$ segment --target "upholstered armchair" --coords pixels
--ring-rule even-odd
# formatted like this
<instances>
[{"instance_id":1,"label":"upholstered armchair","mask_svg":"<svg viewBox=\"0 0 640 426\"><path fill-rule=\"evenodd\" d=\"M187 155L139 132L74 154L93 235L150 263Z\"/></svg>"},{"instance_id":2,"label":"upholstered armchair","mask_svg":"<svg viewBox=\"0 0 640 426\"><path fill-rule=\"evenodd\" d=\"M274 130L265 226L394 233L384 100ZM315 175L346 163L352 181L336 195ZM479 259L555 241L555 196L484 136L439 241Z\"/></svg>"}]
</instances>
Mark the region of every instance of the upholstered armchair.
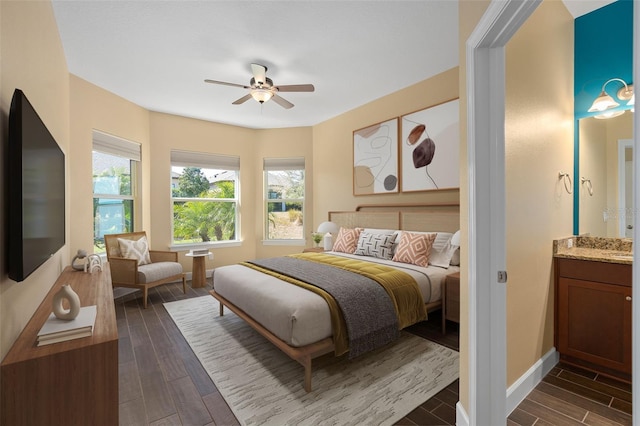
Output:
<instances>
[{"instance_id":1,"label":"upholstered armchair","mask_svg":"<svg viewBox=\"0 0 640 426\"><path fill-rule=\"evenodd\" d=\"M109 262L113 287L121 287L136 288L142 290L143 298L143 306L146 310L147 304L148 290L159 285L182 280L183 292L186 292L186 281L182 266L177 260L177 252L149 250L148 241L146 237L146 233L142 231L129 233L104 235L108 262Z\"/></svg>"}]
</instances>

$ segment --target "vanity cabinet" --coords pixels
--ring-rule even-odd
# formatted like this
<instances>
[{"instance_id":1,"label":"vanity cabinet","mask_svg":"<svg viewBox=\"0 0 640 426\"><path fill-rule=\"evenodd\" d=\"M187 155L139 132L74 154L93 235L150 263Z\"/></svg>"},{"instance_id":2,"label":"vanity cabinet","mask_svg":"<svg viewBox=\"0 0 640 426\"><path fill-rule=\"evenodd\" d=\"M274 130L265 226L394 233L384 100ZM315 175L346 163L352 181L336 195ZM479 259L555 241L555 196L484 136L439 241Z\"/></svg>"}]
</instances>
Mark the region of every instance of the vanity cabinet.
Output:
<instances>
[{"instance_id":1,"label":"vanity cabinet","mask_svg":"<svg viewBox=\"0 0 640 426\"><path fill-rule=\"evenodd\" d=\"M555 258L555 345L562 361L631 382L632 266L626 264L564 258Z\"/></svg>"}]
</instances>

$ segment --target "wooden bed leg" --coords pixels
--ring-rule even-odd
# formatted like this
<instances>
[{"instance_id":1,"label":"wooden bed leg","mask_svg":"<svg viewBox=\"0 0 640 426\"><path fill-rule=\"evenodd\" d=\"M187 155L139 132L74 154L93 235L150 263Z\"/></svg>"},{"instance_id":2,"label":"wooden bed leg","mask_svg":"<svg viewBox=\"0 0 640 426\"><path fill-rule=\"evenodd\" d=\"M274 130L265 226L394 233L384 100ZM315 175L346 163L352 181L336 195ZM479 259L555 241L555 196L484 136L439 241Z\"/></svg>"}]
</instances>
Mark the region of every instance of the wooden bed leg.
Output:
<instances>
[{"instance_id":1,"label":"wooden bed leg","mask_svg":"<svg viewBox=\"0 0 640 426\"><path fill-rule=\"evenodd\" d=\"M312 390L312 359L309 357L305 357L302 364L303 364L305 371L304 384L304 388L307 393L311 392Z\"/></svg>"},{"instance_id":2,"label":"wooden bed leg","mask_svg":"<svg viewBox=\"0 0 640 426\"><path fill-rule=\"evenodd\" d=\"M224 315L224 305L221 303L219 303L219 315L222 316Z\"/></svg>"}]
</instances>

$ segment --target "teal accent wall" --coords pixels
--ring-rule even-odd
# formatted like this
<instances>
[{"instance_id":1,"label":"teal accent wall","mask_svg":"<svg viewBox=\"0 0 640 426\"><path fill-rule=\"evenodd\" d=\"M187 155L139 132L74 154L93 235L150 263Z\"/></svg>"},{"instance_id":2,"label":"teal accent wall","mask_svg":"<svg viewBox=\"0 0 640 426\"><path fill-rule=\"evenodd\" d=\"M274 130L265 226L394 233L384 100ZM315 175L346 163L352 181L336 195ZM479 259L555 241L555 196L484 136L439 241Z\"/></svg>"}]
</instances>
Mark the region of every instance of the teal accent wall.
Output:
<instances>
[{"instance_id":1,"label":"teal accent wall","mask_svg":"<svg viewBox=\"0 0 640 426\"><path fill-rule=\"evenodd\" d=\"M574 114L575 120L574 131L574 182L579 175L579 129L578 122L580 118L592 116L598 114L587 112L591 105L600 92L604 83L611 78L619 78L630 84L633 76L633 0L619 0L575 19L574 28ZM579 192L574 190L574 236L579 234ZM606 92L618 101L616 94L623 84L614 80L606 86ZM629 109L624 100L617 109Z\"/></svg>"}]
</instances>

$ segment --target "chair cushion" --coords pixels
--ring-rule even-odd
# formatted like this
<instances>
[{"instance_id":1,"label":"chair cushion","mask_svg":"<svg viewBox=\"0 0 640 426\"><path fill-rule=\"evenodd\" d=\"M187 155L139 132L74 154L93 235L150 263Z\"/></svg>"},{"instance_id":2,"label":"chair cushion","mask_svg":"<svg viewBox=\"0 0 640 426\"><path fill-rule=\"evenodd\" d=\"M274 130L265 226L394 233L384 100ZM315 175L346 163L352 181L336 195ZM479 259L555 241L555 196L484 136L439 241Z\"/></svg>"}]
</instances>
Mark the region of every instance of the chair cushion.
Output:
<instances>
[{"instance_id":1,"label":"chair cushion","mask_svg":"<svg viewBox=\"0 0 640 426\"><path fill-rule=\"evenodd\" d=\"M149 246L147 240L145 236L144 236L137 240L133 240L118 238L118 244L123 257L138 260L138 265L143 265L151 263L149 252Z\"/></svg>"},{"instance_id":2,"label":"chair cushion","mask_svg":"<svg viewBox=\"0 0 640 426\"><path fill-rule=\"evenodd\" d=\"M145 284L160 280L173 276L181 274L183 271L182 265L177 262L156 262L154 263L146 264L138 267L138 283Z\"/></svg>"}]
</instances>

